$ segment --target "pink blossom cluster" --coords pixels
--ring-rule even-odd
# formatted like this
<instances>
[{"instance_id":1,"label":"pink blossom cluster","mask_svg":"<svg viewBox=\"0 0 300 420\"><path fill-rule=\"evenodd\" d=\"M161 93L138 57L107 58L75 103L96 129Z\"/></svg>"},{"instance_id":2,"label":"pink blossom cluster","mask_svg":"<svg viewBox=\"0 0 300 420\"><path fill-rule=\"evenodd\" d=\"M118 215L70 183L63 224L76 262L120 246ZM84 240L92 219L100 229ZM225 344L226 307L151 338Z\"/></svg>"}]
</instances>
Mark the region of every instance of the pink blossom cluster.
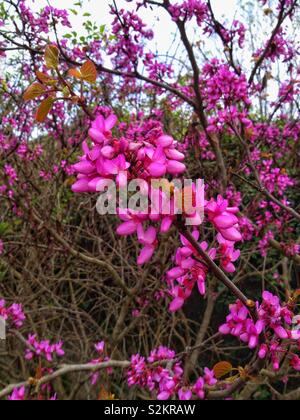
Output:
<instances>
[{"instance_id":1,"label":"pink blossom cluster","mask_svg":"<svg viewBox=\"0 0 300 420\"><path fill-rule=\"evenodd\" d=\"M26 397L26 388L27 387L23 386L19 388L15 388L12 393L9 397L8 400L13 401L24 401Z\"/></svg>"},{"instance_id":2,"label":"pink blossom cluster","mask_svg":"<svg viewBox=\"0 0 300 420\"><path fill-rule=\"evenodd\" d=\"M234 38L237 34L238 40L238 44L241 49L244 48L246 35L247 30L243 23L239 22L238 20L234 20L233 23L233 29L231 30L232 34L232 38Z\"/></svg>"},{"instance_id":3,"label":"pink blossom cluster","mask_svg":"<svg viewBox=\"0 0 300 420\"><path fill-rule=\"evenodd\" d=\"M1 317L5 320L12 326L16 328L21 328L26 318L21 304L13 303L12 305L8 306L5 300L1 299L0 300L0 317Z\"/></svg>"},{"instance_id":4,"label":"pink blossom cluster","mask_svg":"<svg viewBox=\"0 0 300 420\"><path fill-rule=\"evenodd\" d=\"M295 79L292 79L292 80L282 83L279 89L278 96L280 103L290 103L294 101L299 94L300 92L300 82ZM275 108L278 104L276 101L273 105Z\"/></svg>"},{"instance_id":5,"label":"pink blossom cluster","mask_svg":"<svg viewBox=\"0 0 300 420\"><path fill-rule=\"evenodd\" d=\"M259 172L260 174L260 178L263 184L272 194L275 190L280 196L283 196L285 191L290 187L295 185L295 181L290 178L286 171L281 168L277 167L275 163L274 164L274 159L264 159L258 167Z\"/></svg>"},{"instance_id":6,"label":"pink blossom cluster","mask_svg":"<svg viewBox=\"0 0 300 420\"><path fill-rule=\"evenodd\" d=\"M153 198L150 181L164 177L168 175L177 176L187 170L183 162L185 155L178 151L177 143L173 138L162 133L157 135L156 131L147 140L131 141L123 137L119 139L113 137L111 130L117 122L116 116L110 115L106 120L100 114L92 124L89 135L95 145L90 149L85 141L83 145L84 154L79 163L74 165L74 170L78 173L77 182L73 185L72 190L77 193L86 192L103 192L109 180L115 180L118 186L122 187L131 179L144 180L143 188L146 195ZM143 248L137 262L141 265L150 260L157 245L157 237L158 229L152 226L145 227L146 222L161 223L160 229L163 234L170 229L174 218L168 215L164 216L160 210L161 206L162 192L156 198L157 202L151 204L158 210L149 212L147 207L144 212L121 208L119 216L123 223L117 228L117 233L122 236L128 236L136 233L139 241ZM198 213L192 216L193 217L201 223ZM174 208L174 199L172 200Z\"/></svg>"},{"instance_id":7,"label":"pink blossom cluster","mask_svg":"<svg viewBox=\"0 0 300 420\"><path fill-rule=\"evenodd\" d=\"M239 220L236 215L239 211L239 207L230 207L228 200L225 200L220 194L215 201L215 199L211 199L211 201L206 204L205 209L208 216L208 220L213 224L216 229L226 241L237 242L242 240L242 236L239 229Z\"/></svg>"},{"instance_id":8,"label":"pink blossom cluster","mask_svg":"<svg viewBox=\"0 0 300 420\"><path fill-rule=\"evenodd\" d=\"M244 131L251 140L255 137L255 128L249 116L248 110L244 110L240 111L238 106L232 105L224 109L218 110L215 114L208 118L208 124L207 131L210 133L220 133L224 132L224 127L228 127L228 134L235 135L233 131L230 127L233 125L235 127L242 127Z\"/></svg>"},{"instance_id":9,"label":"pink blossom cluster","mask_svg":"<svg viewBox=\"0 0 300 420\"><path fill-rule=\"evenodd\" d=\"M94 347L98 355L98 357L90 362L92 364L98 364L104 362L110 361L109 357L105 356L105 342L103 341L99 341L101 342L96 343ZM96 385L98 381L100 376L99 372L96 372L92 374L91 379L91 383L92 385ZM113 373L113 372L112 368L107 368L106 371L109 375Z\"/></svg>"},{"instance_id":10,"label":"pink blossom cluster","mask_svg":"<svg viewBox=\"0 0 300 420\"><path fill-rule=\"evenodd\" d=\"M293 324L295 317L293 312L288 305L282 306L278 297L265 290L262 297L262 303L256 302L257 321L253 319L248 309L239 300L234 304L230 305L230 313L226 319L226 323L219 327L219 332L225 335L229 334L236 337L239 337L241 341L247 343L250 349L254 349L259 347L259 357L263 359L270 357L275 370L279 370L282 355L287 354L291 361L291 366L300 371L300 364L298 361L299 357L295 354L289 354L290 342L296 342L300 350L300 331L298 327Z\"/></svg>"},{"instance_id":11,"label":"pink blossom cluster","mask_svg":"<svg viewBox=\"0 0 300 420\"><path fill-rule=\"evenodd\" d=\"M178 145L173 138L154 129L153 134L146 139L140 139L114 138L111 131L117 120L115 116L111 115L106 119L100 114L93 123L89 131L89 135L95 145L90 149L85 141L83 146L84 154L79 163L74 165L74 169L78 174L77 181L71 189L75 192L103 192L108 180L115 180L121 188L128 180L138 178L146 182L143 186L146 195L152 198L150 180L159 179L168 175L176 176L184 172L186 168L183 162L185 155L178 150ZM122 236L137 234L138 241L143 246L138 259L138 264L142 265L150 260L158 244L158 228L154 226L149 226L148 223L160 223L160 232L165 233L171 228L176 213L163 215L160 211L161 207L161 201L164 201L164 195L161 191L155 202L150 203L157 208L157 213L152 211L139 212L128 209L119 210L119 216L123 223L117 228L117 233ZM206 203L205 209L209 220L219 233L217 238L220 245L221 263L224 269L229 272L235 272L233 264L239 257L239 251L234 250L234 243L242 239L236 214L240 210L236 207L229 207L228 201L219 196L216 200L212 200ZM191 294L196 278L201 295L205 293L205 278L208 270L205 266L192 258L193 250L187 252L181 250L176 255L176 261L183 269L172 272L171 276L173 280L179 278L180 286L186 286L183 297L183 287L176 286L172 291L172 295L179 299L182 307L183 301ZM194 226L203 223L199 213L194 211L190 216L194 219ZM176 196L171 198L171 207L175 209L177 205ZM193 281L190 281L189 268L193 268ZM212 250L210 256L215 257L216 251ZM182 252L185 253L182 262L180 256ZM195 194L193 185L191 195ZM204 242L203 246L207 249L208 245Z\"/></svg>"},{"instance_id":12,"label":"pink blossom cluster","mask_svg":"<svg viewBox=\"0 0 300 420\"><path fill-rule=\"evenodd\" d=\"M166 63L161 63L156 59L154 54L150 52L145 54L144 63L145 66L148 72L148 76L152 79L154 80L158 79L159 80L166 77L171 78L174 76L174 71L171 65ZM159 92L163 92L162 88Z\"/></svg>"},{"instance_id":13,"label":"pink blossom cluster","mask_svg":"<svg viewBox=\"0 0 300 420\"><path fill-rule=\"evenodd\" d=\"M273 38L271 43L267 42L269 43L263 48L254 53L254 59L258 59L264 51L267 46L268 46L266 57L268 59L274 64L278 59L283 58L284 62L288 62L292 60L297 54L297 48L296 50L291 40L287 39L287 35L283 31L281 27L280 29Z\"/></svg>"},{"instance_id":14,"label":"pink blossom cluster","mask_svg":"<svg viewBox=\"0 0 300 420\"><path fill-rule=\"evenodd\" d=\"M153 37L153 31L150 29L146 29L146 25L136 13L122 9L118 10L111 6L111 12L115 17L112 23L112 32L116 38L115 42L109 42L107 53L113 57L113 61L116 66L126 69L128 71L136 70L138 64L139 58L142 58L144 54L144 45L143 47L144 40L151 40Z\"/></svg>"},{"instance_id":15,"label":"pink blossom cluster","mask_svg":"<svg viewBox=\"0 0 300 420\"><path fill-rule=\"evenodd\" d=\"M18 8L19 7L22 13L23 18L26 23L35 34L39 34L43 32L47 34L50 30L54 18L56 23L61 25L65 27L72 27L68 18L68 13L65 9L60 10L49 5L43 8L41 12L36 17L32 12L30 8L26 6L26 1L22 0L19 4Z\"/></svg>"},{"instance_id":16,"label":"pink blossom cluster","mask_svg":"<svg viewBox=\"0 0 300 420\"><path fill-rule=\"evenodd\" d=\"M218 249L214 248L208 249L209 247L207 242L198 243L201 249L208 252L209 257L214 261L218 255L222 267L226 272L231 273L235 272L235 267L233 263L237 261L240 256L240 251L235 249L235 243L242 240L242 236L240 232L239 221L236 214L239 210L237 207L228 207L229 202L219 195L216 200L212 199L205 204L205 212L209 220L214 226L218 232L217 239L219 245ZM171 295L173 299L170 306L172 312L179 310L190 296L196 283L200 294L205 296L206 290L205 281L209 270L202 258L185 237L181 236L181 241L183 246L176 251L175 260L175 267L168 271L166 276ZM198 230L194 230L192 234L195 241L199 240L200 234Z\"/></svg>"},{"instance_id":17,"label":"pink blossom cluster","mask_svg":"<svg viewBox=\"0 0 300 420\"><path fill-rule=\"evenodd\" d=\"M4 167L4 172L8 179L9 184L12 185L16 182L17 178L17 174L15 169L10 165L9 164L5 164Z\"/></svg>"},{"instance_id":18,"label":"pink blossom cluster","mask_svg":"<svg viewBox=\"0 0 300 420\"><path fill-rule=\"evenodd\" d=\"M206 289L205 282L208 271L208 268L201 257L189 242L181 234L181 240L183 247L177 249L175 257L175 262L176 266L167 272L167 281L170 288L170 294L173 299L169 308L172 313L180 309L191 295L195 284L197 284L200 295L205 295ZM215 259L217 250L213 248L207 252L211 259ZM208 249L208 242L203 242L198 245L206 252ZM192 235L197 242L200 235L199 230L195 230Z\"/></svg>"},{"instance_id":19,"label":"pink blossom cluster","mask_svg":"<svg viewBox=\"0 0 300 420\"><path fill-rule=\"evenodd\" d=\"M29 401L29 394L27 397L26 392L26 388L27 387L23 386L19 388L15 388L12 393L8 398L8 400L13 401L24 401L28 399ZM57 395L55 394L48 398L43 398L45 397L41 394L39 394L37 399L39 400L43 400L46 399L50 401L56 401L57 399ZM48 390L52 391L52 390L51 386L47 386L47 385L44 387L42 387L44 392L45 391Z\"/></svg>"},{"instance_id":20,"label":"pink blossom cluster","mask_svg":"<svg viewBox=\"0 0 300 420\"><path fill-rule=\"evenodd\" d=\"M168 9L174 21L182 20L183 21L187 21L192 20L195 16L198 26L201 26L206 17L208 13L208 9L207 4L200 0L185 0L181 4L177 3L170 5Z\"/></svg>"},{"instance_id":21,"label":"pink blossom cluster","mask_svg":"<svg viewBox=\"0 0 300 420\"><path fill-rule=\"evenodd\" d=\"M168 174L175 176L184 172L186 168L182 162L185 156L177 150L177 144L172 137L165 135L158 136L143 142L139 142L129 141L125 138L117 139L112 136L111 130L117 122L117 118L113 114L105 120L100 114L92 124L89 134L94 143L93 149L89 149L87 143L84 143L83 149L85 154L79 163L74 165L75 171L79 173L77 182L72 187L74 192L93 192L100 191L101 182L105 182L108 179L116 179L118 185L122 185L122 179L119 172L126 173L128 180L137 178L147 180L151 178L161 178Z\"/></svg>"},{"instance_id":22,"label":"pink blossom cluster","mask_svg":"<svg viewBox=\"0 0 300 420\"><path fill-rule=\"evenodd\" d=\"M214 59L204 65L202 72L201 80L203 85L203 90L204 98L207 104L207 109L210 111L216 109L217 105L221 105L226 108L241 102L245 105L249 106L251 103L248 92L248 85L247 80L244 74L239 76L233 71L230 68L227 64L224 64L217 59Z\"/></svg>"},{"instance_id":23,"label":"pink blossom cluster","mask_svg":"<svg viewBox=\"0 0 300 420\"><path fill-rule=\"evenodd\" d=\"M226 29L223 25L218 26L217 31L218 29L218 33L222 40L224 44L231 45L232 45L236 38L237 38L237 42L240 49L244 48L245 40L247 31L245 25L241 22L237 20L234 20L230 29ZM214 34L214 32L213 28L215 25L214 19L205 29L205 33L209 34L210 35Z\"/></svg>"},{"instance_id":24,"label":"pink blossom cluster","mask_svg":"<svg viewBox=\"0 0 300 420\"><path fill-rule=\"evenodd\" d=\"M199 377L194 385L188 386L184 383L182 363L176 359L175 352L161 345L158 349L153 350L148 358L143 357L138 354L131 357L131 365L127 373L128 385L131 387L136 385L147 389L151 392L155 392L157 400L167 400L177 396L181 400L191 400L193 397L201 399L205 399L206 392L205 387L214 387L217 383L214 373L207 368L204 369L204 377Z\"/></svg>"},{"instance_id":25,"label":"pink blossom cluster","mask_svg":"<svg viewBox=\"0 0 300 420\"><path fill-rule=\"evenodd\" d=\"M48 340L38 341L36 334L33 334L28 337L27 341L28 347L26 350L25 355L26 360L31 360L37 357L41 357L41 356L45 357L48 362L52 362L54 357L55 356L60 357L64 357L65 353L63 349L63 344L62 340L57 343L52 343Z\"/></svg>"}]
</instances>

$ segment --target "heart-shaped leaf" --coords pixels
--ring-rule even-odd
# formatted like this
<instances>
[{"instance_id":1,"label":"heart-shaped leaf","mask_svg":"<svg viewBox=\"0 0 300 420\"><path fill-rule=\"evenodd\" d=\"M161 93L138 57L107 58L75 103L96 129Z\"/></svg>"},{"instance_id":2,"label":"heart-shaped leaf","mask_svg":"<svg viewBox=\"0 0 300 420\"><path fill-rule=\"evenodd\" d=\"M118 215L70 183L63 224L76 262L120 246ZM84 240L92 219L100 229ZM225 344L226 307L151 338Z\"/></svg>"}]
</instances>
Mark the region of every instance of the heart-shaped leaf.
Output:
<instances>
[{"instance_id":1,"label":"heart-shaped leaf","mask_svg":"<svg viewBox=\"0 0 300 420\"><path fill-rule=\"evenodd\" d=\"M233 371L233 366L228 362L220 362L214 366L213 370L216 378L219 379L224 377Z\"/></svg>"},{"instance_id":2,"label":"heart-shaped leaf","mask_svg":"<svg viewBox=\"0 0 300 420\"><path fill-rule=\"evenodd\" d=\"M45 57L46 66L50 69L55 69L58 67L59 63L59 52L58 48L54 45L49 45L46 47L44 59Z\"/></svg>"},{"instance_id":3,"label":"heart-shaped leaf","mask_svg":"<svg viewBox=\"0 0 300 420\"><path fill-rule=\"evenodd\" d=\"M55 85L57 81L56 80L52 78L48 75L42 72L38 71L37 70L36 75L37 79L42 83L50 86Z\"/></svg>"},{"instance_id":4,"label":"heart-shaped leaf","mask_svg":"<svg viewBox=\"0 0 300 420\"><path fill-rule=\"evenodd\" d=\"M96 82L97 76L97 70L94 63L93 62L89 60L83 64L80 70L83 80L84 80L92 84L93 84Z\"/></svg>"},{"instance_id":5,"label":"heart-shaped leaf","mask_svg":"<svg viewBox=\"0 0 300 420\"><path fill-rule=\"evenodd\" d=\"M37 82L35 83L34 83L30 86L28 88L25 92L23 96L23 98L25 101L29 101L34 99L40 96L45 93L46 89L43 85Z\"/></svg>"},{"instance_id":6,"label":"heart-shaped leaf","mask_svg":"<svg viewBox=\"0 0 300 420\"><path fill-rule=\"evenodd\" d=\"M71 69L68 71L68 75L79 79L82 79L82 75L80 71L81 70L79 70L75 68L72 68L74 69Z\"/></svg>"},{"instance_id":7,"label":"heart-shaped leaf","mask_svg":"<svg viewBox=\"0 0 300 420\"><path fill-rule=\"evenodd\" d=\"M80 69L78 69L74 68L69 70L68 75L78 79L83 80L91 84L95 84L97 77L97 70L95 65L92 61L88 60L82 65Z\"/></svg>"},{"instance_id":8,"label":"heart-shaped leaf","mask_svg":"<svg viewBox=\"0 0 300 420\"><path fill-rule=\"evenodd\" d=\"M52 107L54 103L54 98L50 97L48 97L41 103L37 111L36 116L36 121L41 123L44 122Z\"/></svg>"}]
</instances>

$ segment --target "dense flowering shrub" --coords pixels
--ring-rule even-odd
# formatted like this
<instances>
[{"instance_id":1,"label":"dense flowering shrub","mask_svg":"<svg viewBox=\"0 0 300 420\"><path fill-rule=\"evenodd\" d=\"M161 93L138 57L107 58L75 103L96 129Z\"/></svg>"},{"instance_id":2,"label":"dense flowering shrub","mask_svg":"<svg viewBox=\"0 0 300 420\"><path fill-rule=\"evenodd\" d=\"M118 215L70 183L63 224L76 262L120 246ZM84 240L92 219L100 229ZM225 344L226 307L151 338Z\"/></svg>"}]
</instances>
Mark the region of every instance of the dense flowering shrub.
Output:
<instances>
[{"instance_id":1,"label":"dense flowering shrub","mask_svg":"<svg viewBox=\"0 0 300 420\"><path fill-rule=\"evenodd\" d=\"M0 359L0 397L12 400L100 399L153 398L160 400L249 399L300 399L299 262L299 152L300 124L297 118L299 95L299 46L293 32L300 15L297 0L253 0L250 20L245 5L231 22L219 19L210 0L132 0L121 9L116 1L109 2L111 24L100 26L79 2L72 11L60 10L49 3L39 11L30 1L0 1L0 58L5 65L0 75L0 207L0 330L6 327L9 365ZM173 43L180 46L164 56L153 48L157 28L141 17L155 15L163 13L176 31ZM73 28L72 15L82 14L84 25L80 34ZM15 366L11 375L6 366ZM135 188L126 189L138 180Z\"/></svg>"}]
</instances>

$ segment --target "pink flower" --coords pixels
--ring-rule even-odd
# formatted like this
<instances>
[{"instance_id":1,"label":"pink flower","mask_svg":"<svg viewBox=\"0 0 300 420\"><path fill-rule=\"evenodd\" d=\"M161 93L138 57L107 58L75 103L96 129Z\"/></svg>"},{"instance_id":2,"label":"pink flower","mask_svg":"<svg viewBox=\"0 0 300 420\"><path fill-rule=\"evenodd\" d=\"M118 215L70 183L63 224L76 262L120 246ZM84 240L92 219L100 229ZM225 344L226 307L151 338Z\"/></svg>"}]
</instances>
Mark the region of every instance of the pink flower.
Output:
<instances>
[{"instance_id":1,"label":"pink flower","mask_svg":"<svg viewBox=\"0 0 300 420\"><path fill-rule=\"evenodd\" d=\"M300 372L300 359L298 355L293 355L292 359L290 363L290 364L296 371Z\"/></svg>"},{"instance_id":2,"label":"pink flower","mask_svg":"<svg viewBox=\"0 0 300 420\"><path fill-rule=\"evenodd\" d=\"M89 131L89 136L97 143L101 144L105 141L108 136L109 138L111 134L110 130L114 127L117 122L117 117L114 115L112 115L106 119L101 115L100 115L94 120L96 121L93 121L91 129Z\"/></svg>"},{"instance_id":3,"label":"pink flower","mask_svg":"<svg viewBox=\"0 0 300 420\"><path fill-rule=\"evenodd\" d=\"M219 250L221 254L221 265L226 272L231 273L235 272L235 267L233 264L233 262L237 261L240 256L240 251L234 249L234 243L229 241L225 240L221 234L218 234L217 237L218 243L219 241L220 246Z\"/></svg>"},{"instance_id":4,"label":"pink flower","mask_svg":"<svg viewBox=\"0 0 300 420\"><path fill-rule=\"evenodd\" d=\"M8 315L12 318L12 322L16 328L21 328L26 318L24 312L23 313L23 308L21 304L17 304L15 303L11 305L7 310Z\"/></svg>"},{"instance_id":5,"label":"pink flower","mask_svg":"<svg viewBox=\"0 0 300 420\"><path fill-rule=\"evenodd\" d=\"M144 214L134 212L128 209L128 210L123 212L119 215L120 219L124 221L117 229L117 234L121 236L126 236L131 235L137 232L139 227L147 218L148 217Z\"/></svg>"},{"instance_id":6,"label":"pink flower","mask_svg":"<svg viewBox=\"0 0 300 420\"><path fill-rule=\"evenodd\" d=\"M199 292L201 295L205 295L206 291L205 282L208 271L208 269L205 263L201 261L202 259L201 255L197 255L196 251L190 243L182 235L181 238L183 246L177 250L175 259L176 267L175 267L167 272L167 278L170 282L176 280L178 284L171 288L171 294L174 299L171 304L169 309L173 312L181 308L186 300L191 294L195 283L197 283ZM207 252L211 259L215 259L216 255L216 249L213 248ZM208 248L208 245L205 241L200 244L200 246L205 252ZM195 230L192 234L195 240L199 240L199 231ZM197 259L193 258L197 256Z\"/></svg>"},{"instance_id":7,"label":"pink flower","mask_svg":"<svg viewBox=\"0 0 300 420\"><path fill-rule=\"evenodd\" d=\"M198 398L202 400L205 399L205 383L204 379L200 377L197 381L193 388L193 392L198 396Z\"/></svg>"},{"instance_id":8,"label":"pink flower","mask_svg":"<svg viewBox=\"0 0 300 420\"><path fill-rule=\"evenodd\" d=\"M167 400L175 395L182 383L183 375L183 370L180 362L175 362L175 352L165 347L161 346L157 349L152 350L150 356L146 359L138 354L131 357L131 365L127 373L128 383L129 386L137 385L141 387L146 388L151 392L156 391L158 400ZM167 360L174 361L168 369L159 364L160 361L165 361ZM189 393L184 390L180 394L184 398L189 396Z\"/></svg>"},{"instance_id":9,"label":"pink flower","mask_svg":"<svg viewBox=\"0 0 300 420\"><path fill-rule=\"evenodd\" d=\"M95 345L95 350L100 354L104 353L105 346L105 342L103 341L100 342L96 344Z\"/></svg>"},{"instance_id":10,"label":"pink flower","mask_svg":"<svg viewBox=\"0 0 300 420\"><path fill-rule=\"evenodd\" d=\"M156 248L158 243L156 237L157 239L157 232L155 228L151 227L144 231L143 227L140 223L137 228L138 240L142 245L144 245L143 249L142 249L138 258L138 264L141 265L145 264L147 262L151 259Z\"/></svg>"},{"instance_id":11,"label":"pink flower","mask_svg":"<svg viewBox=\"0 0 300 420\"><path fill-rule=\"evenodd\" d=\"M192 391L190 389L186 388L181 388L178 392L178 394L179 400L183 400L181 401L187 400L187 401L192 399Z\"/></svg>"},{"instance_id":12,"label":"pink flower","mask_svg":"<svg viewBox=\"0 0 300 420\"><path fill-rule=\"evenodd\" d=\"M216 201L212 199L209 203L206 204L206 210L208 214L208 219L213 223L215 227L223 237L225 240L233 242L241 241L242 239L238 224L238 218L234 215L240 210L236 207L228 207L228 201L224 199L220 194Z\"/></svg>"},{"instance_id":13,"label":"pink flower","mask_svg":"<svg viewBox=\"0 0 300 420\"><path fill-rule=\"evenodd\" d=\"M0 316L9 322L13 327L18 328L16 329L21 328L26 318L21 304L13 303L11 306L7 307L5 300L1 299L0 302Z\"/></svg>"},{"instance_id":14,"label":"pink flower","mask_svg":"<svg viewBox=\"0 0 300 420\"><path fill-rule=\"evenodd\" d=\"M8 399L12 401L24 401L25 399L25 394L26 390L24 386L20 388L19 389L15 388L12 393L10 397Z\"/></svg>"},{"instance_id":15,"label":"pink flower","mask_svg":"<svg viewBox=\"0 0 300 420\"><path fill-rule=\"evenodd\" d=\"M265 359L267 355L269 350L267 345L266 344L262 344L259 351L258 355L260 359Z\"/></svg>"},{"instance_id":16,"label":"pink flower","mask_svg":"<svg viewBox=\"0 0 300 420\"><path fill-rule=\"evenodd\" d=\"M205 368L204 371L205 376L204 377L205 383L210 386L213 386L217 384L217 378L216 380L214 371L210 370L207 368Z\"/></svg>"},{"instance_id":17,"label":"pink flower","mask_svg":"<svg viewBox=\"0 0 300 420\"><path fill-rule=\"evenodd\" d=\"M48 362L52 362L55 355L58 357L64 357L65 353L62 347L64 343L61 341L57 343L51 344L49 340L44 340L40 342L37 339L36 334L33 335L29 335L27 342L29 346L33 348L33 350L29 349L26 349L25 356L26 360L31 360L35 357L41 356L45 357Z\"/></svg>"},{"instance_id":18,"label":"pink flower","mask_svg":"<svg viewBox=\"0 0 300 420\"><path fill-rule=\"evenodd\" d=\"M243 342L247 343L250 349L255 349L259 344L259 338L263 332L266 342L260 345L258 355L260 359L265 359L269 356L272 362L274 370L278 370L280 366L280 354L287 352L289 345L289 339L299 341L299 334L294 334L286 328L286 324L291 325L292 323L293 315L287 305L282 307L280 303L280 299L276 296L267 291L263 292L263 299L261 304L256 303L256 308L258 319L256 322L253 320L247 308L239 301L229 307L230 313L226 319L226 323L219 327L219 332L225 335L230 334L240 338Z\"/></svg>"}]
</instances>

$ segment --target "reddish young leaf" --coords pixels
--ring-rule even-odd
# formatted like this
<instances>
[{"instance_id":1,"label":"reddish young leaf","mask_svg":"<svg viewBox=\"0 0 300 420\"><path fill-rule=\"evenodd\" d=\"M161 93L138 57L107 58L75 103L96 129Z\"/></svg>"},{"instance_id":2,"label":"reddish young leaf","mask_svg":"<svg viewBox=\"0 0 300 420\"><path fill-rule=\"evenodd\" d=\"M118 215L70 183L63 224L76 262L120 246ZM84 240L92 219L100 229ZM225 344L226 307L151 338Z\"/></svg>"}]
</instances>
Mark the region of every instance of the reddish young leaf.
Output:
<instances>
[{"instance_id":1,"label":"reddish young leaf","mask_svg":"<svg viewBox=\"0 0 300 420\"><path fill-rule=\"evenodd\" d=\"M71 69L68 71L68 75L79 79L82 79L82 75L80 71L81 70L79 70L75 68L72 68L74 69Z\"/></svg>"},{"instance_id":2,"label":"reddish young leaf","mask_svg":"<svg viewBox=\"0 0 300 420\"><path fill-rule=\"evenodd\" d=\"M38 71L37 70L36 75L37 79L42 83L46 85L52 86L53 85L57 82L56 80L52 78L48 75L42 72Z\"/></svg>"},{"instance_id":3,"label":"reddish young leaf","mask_svg":"<svg viewBox=\"0 0 300 420\"><path fill-rule=\"evenodd\" d=\"M45 93L46 89L43 85L37 82L28 87L23 96L23 98L25 101L29 101L34 99L40 96Z\"/></svg>"},{"instance_id":4,"label":"reddish young leaf","mask_svg":"<svg viewBox=\"0 0 300 420\"><path fill-rule=\"evenodd\" d=\"M46 66L50 69L55 69L58 67L59 61L59 52L58 48L54 45L48 45L46 48L44 58L45 58Z\"/></svg>"},{"instance_id":5,"label":"reddish young leaf","mask_svg":"<svg viewBox=\"0 0 300 420\"><path fill-rule=\"evenodd\" d=\"M45 121L46 118L52 108L52 107L54 103L54 98L50 97L48 97L41 103L37 111L36 116L36 121L40 122L40 123Z\"/></svg>"},{"instance_id":6,"label":"reddish young leaf","mask_svg":"<svg viewBox=\"0 0 300 420\"><path fill-rule=\"evenodd\" d=\"M107 391L106 390L102 384L98 397L98 400L115 400L115 395Z\"/></svg>"},{"instance_id":7,"label":"reddish young leaf","mask_svg":"<svg viewBox=\"0 0 300 420\"><path fill-rule=\"evenodd\" d=\"M93 84L96 82L97 76L97 70L94 63L93 62L89 60L83 64L80 70L82 77L82 79L92 84Z\"/></svg>"},{"instance_id":8,"label":"reddish young leaf","mask_svg":"<svg viewBox=\"0 0 300 420\"><path fill-rule=\"evenodd\" d=\"M214 366L213 370L216 378L219 379L224 377L233 371L233 366L228 362L220 362Z\"/></svg>"}]
</instances>

